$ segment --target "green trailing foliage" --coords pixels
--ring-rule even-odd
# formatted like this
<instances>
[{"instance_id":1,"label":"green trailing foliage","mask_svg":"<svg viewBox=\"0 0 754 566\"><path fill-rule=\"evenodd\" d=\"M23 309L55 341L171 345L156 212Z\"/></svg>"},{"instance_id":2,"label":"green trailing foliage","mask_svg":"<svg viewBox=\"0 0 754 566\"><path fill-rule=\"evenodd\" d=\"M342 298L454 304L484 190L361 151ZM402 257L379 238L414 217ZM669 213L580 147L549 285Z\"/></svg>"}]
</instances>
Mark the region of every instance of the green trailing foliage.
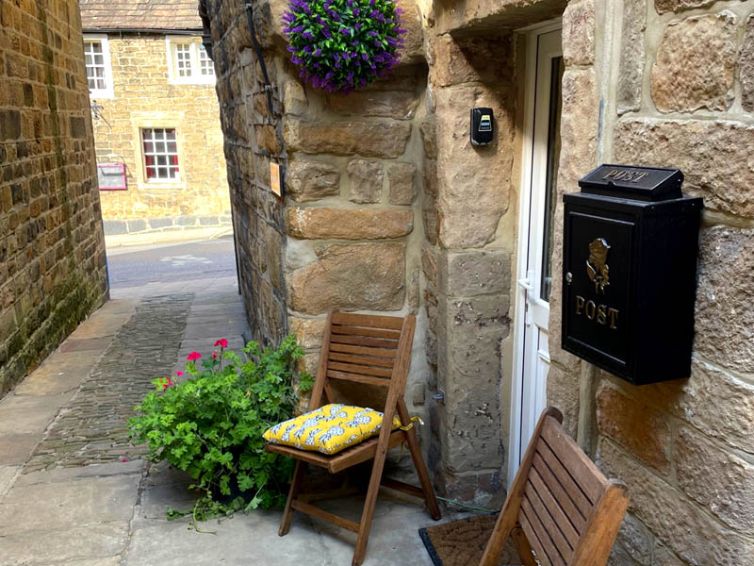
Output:
<instances>
[{"instance_id":1,"label":"green trailing foliage","mask_svg":"<svg viewBox=\"0 0 754 566\"><path fill-rule=\"evenodd\" d=\"M129 423L133 442L148 444L150 461L166 461L176 468L187 472L196 483L190 487L201 493L191 514L198 520L242 510L276 507L284 503L286 487L290 479L292 468L291 460L265 451L262 435L267 428L292 416L298 400L294 384L295 364L304 354L291 335L277 348L262 348L255 342L248 342L241 355L226 350L227 340L219 339L211 358L199 361L202 355L195 351L189 355L185 375L179 371L175 382L171 376L154 380L155 389L146 396ZM311 390L312 380L308 374L301 374L298 381L298 391ZM171 509L169 517L180 514Z\"/></svg>"}]
</instances>

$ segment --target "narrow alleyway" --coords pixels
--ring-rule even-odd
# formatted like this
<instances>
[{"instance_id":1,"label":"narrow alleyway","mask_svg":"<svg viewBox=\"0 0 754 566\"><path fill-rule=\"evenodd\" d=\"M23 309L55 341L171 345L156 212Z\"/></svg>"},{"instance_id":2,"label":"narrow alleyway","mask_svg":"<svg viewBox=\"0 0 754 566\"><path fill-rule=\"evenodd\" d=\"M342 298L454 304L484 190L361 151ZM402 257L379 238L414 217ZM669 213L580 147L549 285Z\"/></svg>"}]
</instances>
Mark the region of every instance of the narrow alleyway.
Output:
<instances>
[{"instance_id":1,"label":"narrow alleyway","mask_svg":"<svg viewBox=\"0 0 754 566\"><path fill-rule=\"evenodd\" d=\"M145 249L118 249L110 256L111 300L83 323L45 362L0 403L0 565L200 565L231 564L282 565L302 563L324 565L350 564L352 551L351 535L298 516L289 537L277 537L278 512L258 512L203 524L202 528L215 534L195 532L187 519L167 521L166 508L189 509L192 502L186 477L164 465L151 465L143 460L144 448L129 446L126 422L132 408L151 387L151 380L181 367L186 354L194 349L207 353L216 338L228 337L231 349L242 346L247 327L234 273L232 241L224 240ZM366 564L430 564L416 531L431 522L418 505L384 497L378 509ZM347 501L342 512L358 513L358 501Z\"/></svg>"}]
</instances>

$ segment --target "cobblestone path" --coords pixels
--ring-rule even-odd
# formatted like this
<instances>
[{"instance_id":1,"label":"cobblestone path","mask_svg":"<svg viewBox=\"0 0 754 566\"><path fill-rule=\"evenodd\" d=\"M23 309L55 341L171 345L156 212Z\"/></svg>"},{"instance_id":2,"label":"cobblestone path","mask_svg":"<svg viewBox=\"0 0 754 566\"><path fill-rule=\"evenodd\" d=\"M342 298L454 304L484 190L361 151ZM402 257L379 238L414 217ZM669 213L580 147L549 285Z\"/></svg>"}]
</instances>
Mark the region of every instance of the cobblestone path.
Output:
<instances>
[{"instance_id":1,"label":"cobblestone path","mask_svg":"<svg viewBox=\"0 0 754 566\"><path fill-rule=\"evenodd\" d=\"M143 299L138 305L132 317L118 332L79 390L51 424L45 436L24 467L24 473L55 467L67 467L110 462L141 457L147 449L129 445L127 423L134 407L152 387L151 382L157 376L169 374L176 360L194 294L176 294ZM89 355L88 351L82 350L80 355Z\"/></svg>"}]
</instances>

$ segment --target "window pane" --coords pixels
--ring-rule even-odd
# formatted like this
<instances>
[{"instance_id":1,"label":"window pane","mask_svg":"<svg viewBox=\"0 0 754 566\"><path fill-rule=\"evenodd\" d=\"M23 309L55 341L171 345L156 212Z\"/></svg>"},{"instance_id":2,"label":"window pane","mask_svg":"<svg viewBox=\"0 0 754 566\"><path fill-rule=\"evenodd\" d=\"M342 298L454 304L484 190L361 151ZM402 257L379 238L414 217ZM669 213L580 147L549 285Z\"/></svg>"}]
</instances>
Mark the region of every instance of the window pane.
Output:
<instances>
[{"instance_id":1,"label":"window pane","mask_svg":"<svg viewBox=\"0 0 754 566\"><path fill-rule=\"evenodd\" d=\"M554 223L554 219L557 191L557 178L560 150L560 140L559 129L561 109L561 84L564 67L562 57L552 58L551 67L551 87L550 92L547 161L544 216L544 246L542 258L542 279L540 287L540 296L542 300L549 301L552 285L552 262Z\"/></svg>"},{"instance_id":2,"label":"window pane","mask_svg":"<svg viewBox=\"0 0 754 566\"><path fill-rule=\"evenodd\" d=\"M179 175L176 136L176 129L160 128L142 129L142 143L144 154L145 171L147 179L176 179Z\"/></svg>"}]
</instances>

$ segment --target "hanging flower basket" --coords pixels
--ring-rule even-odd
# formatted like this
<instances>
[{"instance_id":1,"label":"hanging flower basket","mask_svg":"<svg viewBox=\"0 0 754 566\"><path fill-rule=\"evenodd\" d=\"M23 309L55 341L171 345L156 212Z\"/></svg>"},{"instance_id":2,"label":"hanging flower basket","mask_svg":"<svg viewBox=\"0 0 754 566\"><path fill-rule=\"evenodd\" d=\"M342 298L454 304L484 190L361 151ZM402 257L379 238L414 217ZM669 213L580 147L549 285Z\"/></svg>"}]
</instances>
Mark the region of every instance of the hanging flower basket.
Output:
<instances>
[{"instance_id":1,"label":"hanging flower basket","mask_svg":"<svg viewBox=\"0 0 754 566\"><path fill-rule=\"evenodd\" d=\"M376 79L383 77L398 61L397 53L402 45L404 32L399 23L399 11L393 0L291 0L288 11L283 16L285 25L284 30L289 43L288 50L292 55L291 60L300 70L300 75L314 87L330 92L347 92L364 87Z\"/></svg>"}]
</instances>

